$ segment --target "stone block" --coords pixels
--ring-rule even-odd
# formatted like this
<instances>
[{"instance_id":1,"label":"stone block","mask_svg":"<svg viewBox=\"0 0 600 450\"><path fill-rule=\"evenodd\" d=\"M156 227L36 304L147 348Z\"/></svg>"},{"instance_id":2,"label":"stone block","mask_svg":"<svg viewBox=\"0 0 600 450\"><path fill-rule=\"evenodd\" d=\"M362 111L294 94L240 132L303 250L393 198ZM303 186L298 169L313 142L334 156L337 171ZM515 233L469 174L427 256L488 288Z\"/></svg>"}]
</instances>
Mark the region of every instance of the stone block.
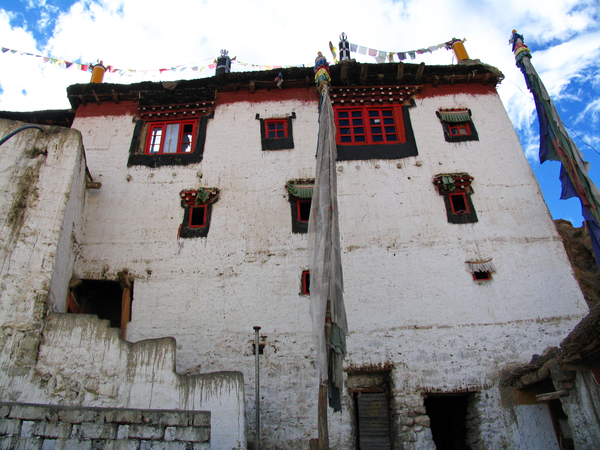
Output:
<instances>
[{"instance_id":1,"label":"stone block","mask_svg":"<svg viewBox=\"0 0 600 450\"><path fill-rule=\"evenodd\" d=\"M401 417L400 420L401 425L406 426L411 426L414 424L415 420L415 419L407 417Z\"/></svg>"},{"instance_id":2,"label":"stone block","mask_svg":"<svg viewBox=\"0 0 600 450\"><path fill-rule=\"evenodd\" d=\"M74 438L87 440L94 439L115 439L117 435L117 425L108 423L97 423L87 422L85 423L73 425L72 434L70 435Z\"/></svg>"},{"instance_id":3,"label":"stone block","mask_svg":"<svg viewBox=\"0 0 600 450\"><path fill-rule=\"evenodd\" d=\"M55 410L43 406L25 405L13 405L9 414L9 417L12 418L28 420L45 420L48 414Z\"/></svg>"},{"instance_id":4,"label":"stone block","mask_svg":"<svg viewBox=\"0 0 600 450\"><path fill-rule=\"evenodd\" d=\"M67 423L53 422L36 422L33 431L33 435L38 436L45 438L66 438L70 437L72 425Z\"/></svg>"},{"instance_id":5,"label":"stone block","mask_svg":"<svg viewBox=\"0 0 600 450\"><path fill-rule=\"evenodd\" d=\"M57 439L54 444L53 450L92 450L92 441L83 439Z\"/></svg>"},{"instance_id":6,"label":"stone block","mask_svg":"<svg viewBox=\"0 0 600 450\"><path fill-rule=\"evenodd\" d=\"M19 439L18 440L13 450L41 450L43 440L37 437L27 437L29 438Z\"/></svg>"},{"instance_id":7,"label":"stone block","mask_svg":"<svg viewBox=\"0 0 600 450\"><path fill-rule=\"evenodd\" d=\"M59 410L59 419L63 422L74 424L78 424L84 422L95 422L100 419L101 413L98 411L86 409L75 409L71 410Z\"/></svg>"},{"instance_id":8,"label":"stone block","mask_svg":"<svg viewBox=\"0 0 600 450\"><path fill-rule=\"evenodd\" d=\"M128 438L147 439L152 439L150 440L159 439L163 439L164 431L162 427L150 425L141 425L134 424L127 426L129 427Z\"/></svg>"},{"instance_id":9,"label":"stone block","mask_svg":"<svg viewBox=\"0 0 600 450\"><path fill-rule=\"evenodd\" d=\"M41 450L55 450L56 440L54 439L44 439L42 445Z\"/></svg>"},{"instance_id":10,"label":"stone block","mask_svg":"<svg viewBox=\"0 0 600 450\"><path fill-rule=\"evenodd\" d=\"M119 440L109 440L105 442L104 450L139 450L140 444L140 440L117 439Z\"/></svg>"},{"instance_id":11,"label":"stone block","mask_svg":"<svg viewBox=\"0 0 600 450\"><path fill-rule=\"evenodd\" d=\"M120 425L118 426L117 435L117 440L126 439L129 437L129 425Z\"/></svg>"},{"instance_id":12,"label":"stone block","mask_svg":"<svg viewBox=\"0 0 600 450\"><path fill-rule=\"evenodd\" d=\"M33 431L36 423L32 421L23 421L21 427L21 429L20 436L24 438L30 437L33 435Z\"/></svg>"},{"instance_id":13,"label":"stone block","mask_svg":"<svg viewBox=\"0 0 600 450\"><path fill-rule=\"evenodd\" d=\"M137 424L142 423L142 411L138 410L112 410L105 413L105 418L106 422L116 423L121 424Z\"/></svg>"},{"instance_id":14,"label":"stone block","mask_svg":"<svg viewBox=\"0 0 600 450\"><path fill-rule=\"evenodd\" d=\"M0 435L4 436L7 435L19 435L19 431L21 423L21 421L17 419L0 419Z\"/></svg>"},{"instance_id":15,"label":"stone block","mask_svg":"<svg viewBox=\"0 0 600 450\"><path fill-rule=\"evenodd\" d=\"M104 450L139 450L140 446L140 440L117 439L119 440L110 440L105 443Z\"/></svg>"},{"instance_id":16,"label":"stone block","mask_svg":"<svg viewBox=\"0 0 600 450\"><path fill-rule=\"evenodd\" d=\"M165 429L164 440L167 441L173 441L175 440L176 428L174 427L166 427Z\"/></svg>"},{"instance_id":17,"label":"stone block","mask_svg":"<svg viewBox=\"0 0 600 450\"><path fill-rule=\"evenodd\" d=\"M186 426L190 425L190 419L189 415L185 413L169 412L163 412L159 413L158 422L153 422L161 425L172 426Z\"/></svg>"},{"instance_id":18,"label":"stone block","mask_svg":"<svg viewBox=\"0 0 600 450\"><path fill-rule=\"evenodd\" d=\"M416 425L427 427L430 427L430 419L429 417L424 415L425 416L420 416L415 418L414 421Z\"/></svg>"},{"instance_id":19,"label":"stone block","mask_svg":"<svg viewBox=\"0 0 600 450\"><path fill-rule=\"evenodd\" d=\"M14 437L4 437L0 438L0 450L13 450L15 447L18 437L16 436L12 436Z\"/></svg>"},{"instance_id":20,"label":"stone block","mask_svg":"<svg viewBox=\"0 0 600 450\"><path fill-rule=\"evenodd\" d=\"M198 427L210 427L211 421L211 413L209 412L202 412L200 413L195 413L193 419L193 426Z\"/></svg>"},{"instance_id":21,"label":"stone block","mask_svg":"<svg viewBox=\"0 0 600 450\"><path fill-rule=\"evenodd\" d=\"M183 442L175 442L153 441L141 441L140 450L187 450L187 445Z\"/></svg>"},{"instance_id":22,"label":"stone block","mask_svg":"<svg viewBox=\"0 0 600 450\"><path fill-rule=\"evenodd\" d=\"M425 406L421 406L413 408L413 411L419 414L424 415L426 414L426 410Z\"/></svg>"},{"instance_id":23,"label":"stone block","mask_svg":"<svg viewBox=\"0 0 600 450\"><path fill-rule=\"evenodd\" d=\"M206 442L210 440L210 429L202 427L183 427L175 429L175 440L179 441L190 442Z\"/></svg>"},{"instance_id":24,"label":"stone block","mask_svg":"<svg viewBox=\"0 0 600 450\"><path fill-rule=\"evenodd\" d=\"M206 442L204 443L194 443L193 448L195 450L210 450L210 443L206 443Z\"/></svg>"},{"instance_id":25,"label":"stone block","mask_svg":"<svg viewBox=\"0 0 600 450\"><path fill-rule=\"evenodd\" d=\"M408 431L403 433L402 434L401 439L406 442L415 442L417 441L417 437L415 433L412 431Z\"/></svg>"},{"instance_id":26,"label":"stone block","mask_svg":"<svg viewBox=\"0 0 600 450\"><path fill-rule=\"evenodd\" d=\"M0 406L0 418L4 418L7 417L10 412L10 407L7 405L4 405Z\"/></svg>"}]
</instances>

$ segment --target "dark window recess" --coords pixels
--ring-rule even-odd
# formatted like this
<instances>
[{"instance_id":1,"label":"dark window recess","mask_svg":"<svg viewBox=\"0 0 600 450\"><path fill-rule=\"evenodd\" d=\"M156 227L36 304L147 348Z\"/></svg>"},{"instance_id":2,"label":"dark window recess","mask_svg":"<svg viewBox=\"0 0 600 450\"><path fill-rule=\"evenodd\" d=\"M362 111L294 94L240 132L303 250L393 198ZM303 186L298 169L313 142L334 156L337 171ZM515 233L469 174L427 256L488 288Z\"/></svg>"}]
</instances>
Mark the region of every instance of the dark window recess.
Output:
<instances>
[{"instance_id":1,"label":"dark window recess","mask_svg":"<svg viewBox=\"0 0 600 450\"><path fill-rule=\"evenodd\" d=\"M163 121L137 120L130 147L128 166L139 165L151 167L182 165L197 163L202 161L208 120L214 117L214 111L209 114L191 119L186 119Z\"/></svg>"},{"instance_id":2,"label":"dark window recess","mask_svg":"<svg viewBox=\"0 0 600 450\"><path fill-rule=\"evenodd\" d=\"M301 291L303 295L310 295L310 271L306 270L302 272L301 289L303 291Z\"/></svg>"},{"instance_id":3,"label":"dark window recess","mask_svg":"<svg viewBox=\"0 0 600 450\"><path fill-rule=\"evenodd\" d=\"M312 200L308 199L299 199L296 201L298 210L297 213L298 221L303 222L308 222L309 220Z\"/></svg>"},{"instance_id":4,"label":"dark window recess","mask_svg":"<svg viewBox=\"0 0 600 450\"><path fill-rule=\"evenodd\" d=\"M443 126L444 135L446 142L461 142L474 140L478 140L478 135L474 124L471 119L471 113L470 109L462 108L464 109L441 109L436 113Z\"/></svg>"},{"instance_id":5,"label":"dark window recess","mask_svg":"<svg viewBox=\"0 0 600 450\"><path fill-rule=\"evenodd\" d=\"M215 188L202 188L198 190L183 191L180 193L181 201L181 207L184 208L184 214L182 222L179 229L179 237L184 238L192 238L205 237L208 235L212 210L212 205L218 200L219 190Z\"/></svg>"},{"instance_id":6,"label":"dark window recess","mask_svg":"<svg viewBox=\"0 0 600 450\"><path fill-rule=\"evenodd\" d=\"M458 173L454 174L441 174L434 177L433 183L444 198L448 222L453 224L476 223L478 220L471 198L473 191L471 185L474 178L465 173Z\"/></svg>"},{"instance_id":7,"label":"dark window recess","mask_svg":"<svg viewBox=\"0 0 600 450\"><path fill-rule=\"evenodd\" d=\"M265 119L261 118L259 114L256 114L256 119L260 121L260 127L262 150L273 150L294 149L292 119L297 118L294 111L290 115L284 118L269 118Z\"/></svg>"},{"instance_id":8,"label":"dark window recess","mask_svg":"<svg viewBox=\"0 0 600 450\"><path fill-rule=\"evenodd\" d=\"M207 205L203 204L205 205L191 206L190 216L190 220L189 227L206 227Z\"/></svg>"},{"instance_id":9,"label":"dark window recess","mask_svg":"<svg viewBox=\"0 0 600 450\"><path fill-rule=\"evenodd\" d=\"M418 154L409 114L409 106L404 106L399 105L351 107L340 105L334 106L336 126L337 160L398 159Z\"/></svg>"},{"instance_id":10,"label":"dark window recess","mask_svg":"<svg viewBox=\"0 0 600 450\"><path fill-rule=\"evenodd\" d=\"M553 399L548 402L549 409L560 450L575 450L573 435L572 431L568 423L568 417L562 407L560 399Z\"/></svg>"},{"instance_id":11,"label":"dark window recess","mask_svg":"<svg viewBox=\"0 0 600 450\"><path fill-rule=\"evenodd\" d=\"M118 281L96 280L88 280L86 279L70 290L67 305L67 312L78 314L92 314L97 315L99 319L110 320L110 327L121 328L122 313L123 305L123 289ZM129 323L131 315L131 302L129 301L129 310L127 320ZM130 293L130 299L133 300L133 286Z\"/></svg>"},{"instance_id":12,"label":"dark window recess","mask_svg":"<svg viewBox=\"0 0 600 450\"><path fill-rule=\"evenodd\" d=\"M292 219L292 233L307 233L308 229L308 224L310 217L314 180L298 180L296 181L291 181L286 184L286 188L289 194L289 201L291 205Z\"/></svg>"},{"instance_id":13,"label":"dark window recess","mask_svg":"<svg viewBox=\"0 0 600 450\"><path fill-rule=\"evenodd\" d=\"M467 420L470 397L475 394L428 394L424 401L426 412L430 419L431 429L435 445L437 450L468 450L471 448L467 444L467 439L469 435L476 432Z\"/></svg>"},{"instance_id":14,"label":"dark window recess","mask_svg":"<svg viewBox=\"0 0 600 450\"><path fill-rule=\"evenodd\" d=\"M473 274L473 279L477 281L488 281L492 279L491 273L488 271L475 271Z\"/></svg>"}]
</instances>

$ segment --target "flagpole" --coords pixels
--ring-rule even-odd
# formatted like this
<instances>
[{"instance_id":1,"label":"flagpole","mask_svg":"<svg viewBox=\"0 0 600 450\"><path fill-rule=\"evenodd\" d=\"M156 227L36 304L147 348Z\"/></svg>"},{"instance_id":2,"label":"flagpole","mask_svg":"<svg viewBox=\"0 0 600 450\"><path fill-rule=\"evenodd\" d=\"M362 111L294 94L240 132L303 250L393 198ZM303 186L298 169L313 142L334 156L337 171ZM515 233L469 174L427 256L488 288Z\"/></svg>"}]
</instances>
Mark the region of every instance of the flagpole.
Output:
<instances>
[{"instance_id":1,"label":"flagpole","mask_svg":"<svg viewBox=\"0 0 600 450\"><path fill-rule=\"evenodd\" d=\"M315 61L315 81L320 95L319 106L319 125L315 179L308 230L309 268L310 272L310 308L313 334L316 340L317 356L316 362L319 388L318 403L318 450L329 450L329 442L327 418L327 404L337 411L341 411L341 396L343 388L343 359L346 353L345 340L348 331L343 298L343 286L337 200L335 118L329 91L330 85L329 66L325 57L320 52Z\"/></svg>"}]
</instances>

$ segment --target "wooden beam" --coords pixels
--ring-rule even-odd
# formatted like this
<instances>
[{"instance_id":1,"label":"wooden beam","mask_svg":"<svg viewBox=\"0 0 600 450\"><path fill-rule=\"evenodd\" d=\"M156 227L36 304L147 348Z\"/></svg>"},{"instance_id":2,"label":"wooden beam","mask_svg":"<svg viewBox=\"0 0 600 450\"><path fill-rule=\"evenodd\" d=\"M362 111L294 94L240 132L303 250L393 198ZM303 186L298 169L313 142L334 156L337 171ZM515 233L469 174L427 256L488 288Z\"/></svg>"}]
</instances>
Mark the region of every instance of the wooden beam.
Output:
<instances>
[{"instance_id":1,"label":"wooden beam","mask_svg":"<svg viewBox=\"0 0 600 450\"><path fill-rule=\"evenodd\" d=\"M567 396L569 395L569 391L565 390L559 390L561 391L556 391L554 392L536 395L536 400L539 402L546 402L557 399L561 397Z\"/></svg>"},{"instance_id":2,"label":"wooden beam","mask_svg":"<svg viewBox=\"0 0 600 450\"><path fill-rule=\"evenodd\" d=\"M119 104L119 100L114 89L111 89L112 95L113 100L115 104Z\"/></svg>"},{"instance_id":3,"label":"wooden beam","mask_svg":"<svg viewBox=\"0 0 600 450\"><path fill-rule=\"evenodd\" d=\"M98 105L102 104L101 103L101 102L96 92L92 88L92 92Z\"/></svg>"},{"instance_id":4,"label":"wooden beam","mask_svg":"<svg viewBox=\"0 0 600 450\"><path fill-rule=\"evenodd\" d=\"M404 64L403 62L399 62L398 65L397 77L398 81L402 81L404 74Z\"/></svg>"},{"instance_id":5,"label":"wooden beam","mask_svg":"<svg viewBox=\"0 0 600 450\"><path fill-rule=\"evenodd\" d=\"M80 95L78 96L81 102L84 106L87 105L85 98L83 95Z\"/></svg>"},{"instance_id":6,"label":"wooden beam","mask_svg":"<svg viewBox=\"0 0 600 450\"><path fill-rule=\"evenodd\" d=\"M121 338L125 340L126 338L127 326L130 320L131 297L131 293L130 289L126 288L123 291L122 297L121 324Z\"/></svg>"},{"instance_id":7,"label":"wooden beam","mask_svg":"<svg viewBox=\"0 0 600 450\"><path fill-rule=\"evenodd\" d=\"M416 76L418 84L419 83L421 83L421 79L424 71L425 65L425 64L423 61L419 66L417 70Z\"/></svg>"},{"instance_id":8,"label":"wooden beam","mask_svg":"<svg viewBox=\"0 0 600 450\"><path fill-rule=\"evenodd\" d=\"M327 414L328 392L328 386L327 382L322 382L319 387L318 408L318 450L329 450L329 440L328 433Z\"/></svg>"}]
</instances>

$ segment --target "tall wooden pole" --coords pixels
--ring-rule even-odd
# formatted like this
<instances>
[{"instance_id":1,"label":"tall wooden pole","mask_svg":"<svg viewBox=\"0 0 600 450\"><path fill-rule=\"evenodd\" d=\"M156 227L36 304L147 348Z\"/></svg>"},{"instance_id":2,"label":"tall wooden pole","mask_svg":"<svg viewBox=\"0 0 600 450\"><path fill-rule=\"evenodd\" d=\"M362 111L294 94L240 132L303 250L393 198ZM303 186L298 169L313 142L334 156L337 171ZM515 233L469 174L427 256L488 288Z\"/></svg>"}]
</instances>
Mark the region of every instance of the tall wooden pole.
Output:
<instances>
[{"instance_id":1,"label":"tall wooden pole","mask_svg":"<svg viewBox=\"0 0 600 450\"><path fill-rule=\"evenodd\" d=\"M326 381L321 383L319 387L318 408L318 450L329 450L329 440L328 431L327 414L328 392L328 384Z\"/></svg>"}]
</instances>

